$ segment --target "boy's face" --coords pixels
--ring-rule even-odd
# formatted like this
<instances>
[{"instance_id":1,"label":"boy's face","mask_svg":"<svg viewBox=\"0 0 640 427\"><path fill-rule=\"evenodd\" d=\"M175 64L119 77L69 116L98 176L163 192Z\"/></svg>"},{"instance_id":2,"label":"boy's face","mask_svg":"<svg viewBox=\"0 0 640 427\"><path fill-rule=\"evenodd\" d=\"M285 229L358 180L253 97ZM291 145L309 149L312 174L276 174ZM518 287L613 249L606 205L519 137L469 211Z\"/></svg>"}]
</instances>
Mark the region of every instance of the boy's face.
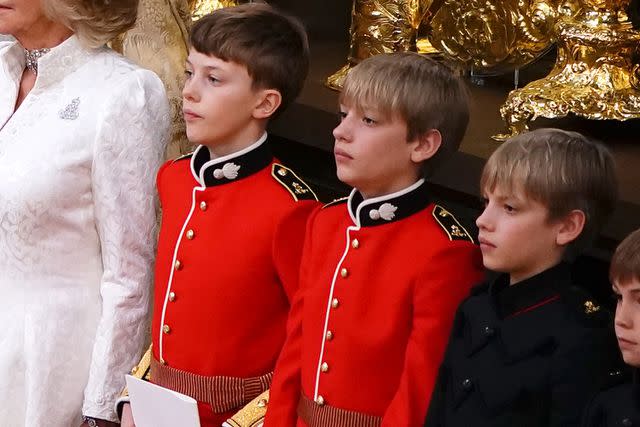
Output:
<instances>
[{"instance_id":1,"label":"boy's face","mask_svg":"<svg viewBox=\"0 0 640 427\"><path fill-rule=\"evenodd\" d=\"M218 156L232 153L246 147L259 138L263 130L256 130L257 121L254 116L255 111L260 102L260 92L252 89L252 80L245 66L232 62L226 62L214 56L201 53L192 48L186 62L186 79L183 91L183 112L186 124L187 137L192 143L206 145Z\"/></svg>"},{"instance_id":2,"label":"boy's face","mask_svg":"<svg viewBox=\"0 0 640 427\"><path fill-rule=\"evenodd\" d=\"M640 367L640 281L634 279L625 283L617 282L613 284L613 291L617 298L617 303L615 317L615 329L618 342L624 361L628 364L635 367Z\"/></svg>"},{"instance_id":3,"label":"boy's face","mask_svg":"<svg viewBox=\"0 0 640 427\"><path fill-rule=\"evenodd\" d=\"M564 250L563 246L558 245L557 238L561 224L548 219L549 212L546 206L526 196L525 191L504 191L499 185L492 191L485 191L483 195L485 199L485 209L476 221L479 231L479 241L485 267L493 271L509 273L513 284L530 277L551 267L561 261Z\"/></svg>"},{"instance_id":4,"label":"boy's face","mask_svg":"<svg viewBox=\"0 0 640 427\"><path fill-rule=\"evenodd\" d=\"M412 185L418 179L420 165L412 161L411 154L415 144L411 141L407 142L407 123L398 116L388 117L375 109L369 108L364 111L341 103L340 108L341 123L332 131L335 138L334 154L337 168L337 176L343 182L358 189L366 198L379 196L395 192Z\"/></svg>"}]
</instances>

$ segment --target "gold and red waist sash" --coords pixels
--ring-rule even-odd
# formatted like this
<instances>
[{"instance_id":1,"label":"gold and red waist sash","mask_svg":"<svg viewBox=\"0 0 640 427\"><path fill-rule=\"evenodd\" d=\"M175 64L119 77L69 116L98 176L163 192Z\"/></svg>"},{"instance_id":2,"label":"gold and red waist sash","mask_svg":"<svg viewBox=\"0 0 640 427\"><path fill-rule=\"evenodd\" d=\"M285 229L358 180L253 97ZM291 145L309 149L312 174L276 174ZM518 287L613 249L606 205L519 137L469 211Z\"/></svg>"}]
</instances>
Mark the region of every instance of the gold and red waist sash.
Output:
<instances>
[{"instance_id":1,"label":"gold and red waist sash","mask_svg":"<svg viewBox=\"0 0 640 427\"><path fill-rule=\"evenodd\" d=\"M301 395L297 411L299 417L310 427L323 427L327 426L336 427L379 427L381 424L381 417L371 415L358 412L341 409L326 404L320 405L307 397L303 393Z\"/></svg>"},{"instance_id":2,"label":"gold and red waist sash","mask_svg":"<svg viewBox=\"0 0 640 427\"><path fill-rule=\"evenodd\" d=\"M151 363L151 379L153 383L189 396L200 402L209 403L214 413L224 413L244 406L269 388L273 375L273 371L262 376L247 378L220 376L204 376L181 370L165 365L152 358Z\"/></svg>"}]
</instances>

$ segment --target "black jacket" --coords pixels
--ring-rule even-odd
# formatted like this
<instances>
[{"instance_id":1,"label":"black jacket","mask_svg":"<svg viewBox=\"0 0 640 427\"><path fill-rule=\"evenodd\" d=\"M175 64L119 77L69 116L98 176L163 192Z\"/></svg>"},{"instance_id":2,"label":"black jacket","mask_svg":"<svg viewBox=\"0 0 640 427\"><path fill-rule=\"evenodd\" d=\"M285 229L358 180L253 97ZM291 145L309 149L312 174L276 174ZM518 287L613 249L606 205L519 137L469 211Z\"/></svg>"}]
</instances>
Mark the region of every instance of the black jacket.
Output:
<instances>
[{"instance_id":1,"label":"black jacket","mask_svg":"<svg viewBox=\"0 0 640 427\"><path fill-rule=\"evenodd\" d=\"M508 286L508 276L504 275L475 289L470 297L462 303L458 310L424 427L525 427L529 426L562 427L579 426L582 412L592 396L598 391L611 371L619 369L621 362L617 352L610 314L588 297L584 291L572 285L568 265L561 264L513 286Z\"/></svg>"},{"instance_id":2,"label":"black jacket","mask_svg":"<svg viewBox=\"0 0 640 427\"><path fill-rule=\"evenodd\" d=\"M615 376L614 379L619 379L615 383L611 384L609 388L598 395L589 406L585 414L583 427L640 427L640 387L638 375L639 374L636 370L633 382L625 382L622 375Z\"/></svg>"}]
</instances>

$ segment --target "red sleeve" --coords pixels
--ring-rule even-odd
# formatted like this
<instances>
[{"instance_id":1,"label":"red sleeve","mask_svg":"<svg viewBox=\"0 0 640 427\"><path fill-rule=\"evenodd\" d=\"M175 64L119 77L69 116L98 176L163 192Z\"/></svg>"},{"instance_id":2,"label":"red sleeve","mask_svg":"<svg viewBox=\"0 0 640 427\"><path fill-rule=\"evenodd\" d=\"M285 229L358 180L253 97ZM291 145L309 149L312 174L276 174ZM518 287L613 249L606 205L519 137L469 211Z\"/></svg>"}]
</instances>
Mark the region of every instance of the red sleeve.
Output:
<instances>
[{"instance_id":1,"label":"red sleeve","mask_svg":"<svg viewBox=\"0 0 640 427\"><path fill-rule=\"evenodd\" d=\"M269 402L265 420L264 427L295 427L297 422L297 407L301 391L300 363L301 359L302 317L304 305L304 287L300 287L295 294L291 306L287 323L287 337L277 362L273 380L271 385ZM318 208L309 218L306 228L304 243L300 262L295 265L300 265L299 274L299 282L304 283L307 263L304 261L310 258L311 237L310 232L315 215L319 210Z\"/></svg>"},{"instance_id":2,"label":"red sleeve","mask_svg":"<svg viewBox=\"0 0 640 427\"><path fill-rule=\"evenodd\" d=\"M299 282L300 264L304 242L307 222L312 211L319 206L319 203L311 200L306 200L297 202L294 208L283 217L278 224L273 241L272 251L274 264L280 281L286 293L290 303L292 303Z\"/></svg>"},{"instance_id":3,"label":"red sleeve","mask_svg":"<svg viewBox=\"0 0 640 427\"><path fill-rule=\"evenodd\" d=\"M171 159L170 161L166 161L159 169L156 175L156 190L161 203L162 201L162 176L164 172L173 162Z\"/></svg>"},{"instance_id":4,"label":"red sleeve","mask_svg":"<svg viewBox=\"0 0 640 427\"><path fill-rule=\"evenodd\" d=\"M447 343L457 307L469 293L471 286L481 281L483 277L481 255L477 246L467 242L454 242L426 259L426 267L416 281L414 289L413 324L406 351L403 371L397 391L382 419L381 427L417 426L423 425L428 406Z\"/></svg>"}]
</instances>

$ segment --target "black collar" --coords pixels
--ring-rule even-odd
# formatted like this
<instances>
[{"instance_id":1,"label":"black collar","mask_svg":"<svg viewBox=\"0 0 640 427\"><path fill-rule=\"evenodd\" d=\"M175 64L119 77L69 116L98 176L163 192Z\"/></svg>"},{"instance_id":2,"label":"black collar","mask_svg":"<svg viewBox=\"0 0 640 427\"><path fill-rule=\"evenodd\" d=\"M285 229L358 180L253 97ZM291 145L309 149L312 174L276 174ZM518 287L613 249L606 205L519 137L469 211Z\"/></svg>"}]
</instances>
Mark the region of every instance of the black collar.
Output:
<instances>
[{"instance_id":1,"label":"black collar","mask_svg":"<svg viewBox=\"0 0 640 427\"><path fill-rule=\"evenodd\" d=\"M490 342L494 336L498 336L504 359L508 361L516 361L553 342L555 333L552 328L540 327L540 321L554 324L556 317L561 324L562 311L557 310L557 301L562 299L562 288L571 286L567 277L571 276L567 264L561 263L513 286L509 286L509 277L505 274L499 276L489 284L488 293L482 293L470 298L463 308L464 321L462 331L464 335L466 352L470 355L478 351Z\"/></svg>"},{"instance_id":2,"label":"black collar","mask_svg":"<svg viewBox=\"0 0 640 427\"><path fill-rule=\"evenodd\" d=\"M569 266L565 263L561 263L512 286L509 286L509 274L502 274L493 281L490 286L489 292L493 297L497 307L498 313L503 318L516 315L525 311L529 311L544 303L554 299L558 299L562 291L562 283L565 287L570 281L570 271Z\"/></svg>"},{"instance_id":3,"label":"black collar","mask_svg":"<svg viewBox=\"0 0 640 427\"><path fill-rule=\"evenodd\" d=\"M428 206L430 202L430 198L423 178L418 181L418 182L400 191L387 195L368 199L364 199L362 195L357 189L353 189L347 201L348 209L352 221L358 226L364 227L382 225L390 222L394 222L408 217L422 210Z\"/></svg>"},{"instance_id":4,"label":"black collar","mask_svg":"<svg viewBox=\"0 0 640 427\"><path fill-rule=\"evenodd\" d=\"M191 159L191 170L194 177L201 185L208 187L234 182L255 174L269 165L273 159L271 152L267 143L267 134L265 133L257 142L244 149L226 156L211 159L210 152L206 146L200 145L194 152Z\"/></svg>"}]
</instances>

